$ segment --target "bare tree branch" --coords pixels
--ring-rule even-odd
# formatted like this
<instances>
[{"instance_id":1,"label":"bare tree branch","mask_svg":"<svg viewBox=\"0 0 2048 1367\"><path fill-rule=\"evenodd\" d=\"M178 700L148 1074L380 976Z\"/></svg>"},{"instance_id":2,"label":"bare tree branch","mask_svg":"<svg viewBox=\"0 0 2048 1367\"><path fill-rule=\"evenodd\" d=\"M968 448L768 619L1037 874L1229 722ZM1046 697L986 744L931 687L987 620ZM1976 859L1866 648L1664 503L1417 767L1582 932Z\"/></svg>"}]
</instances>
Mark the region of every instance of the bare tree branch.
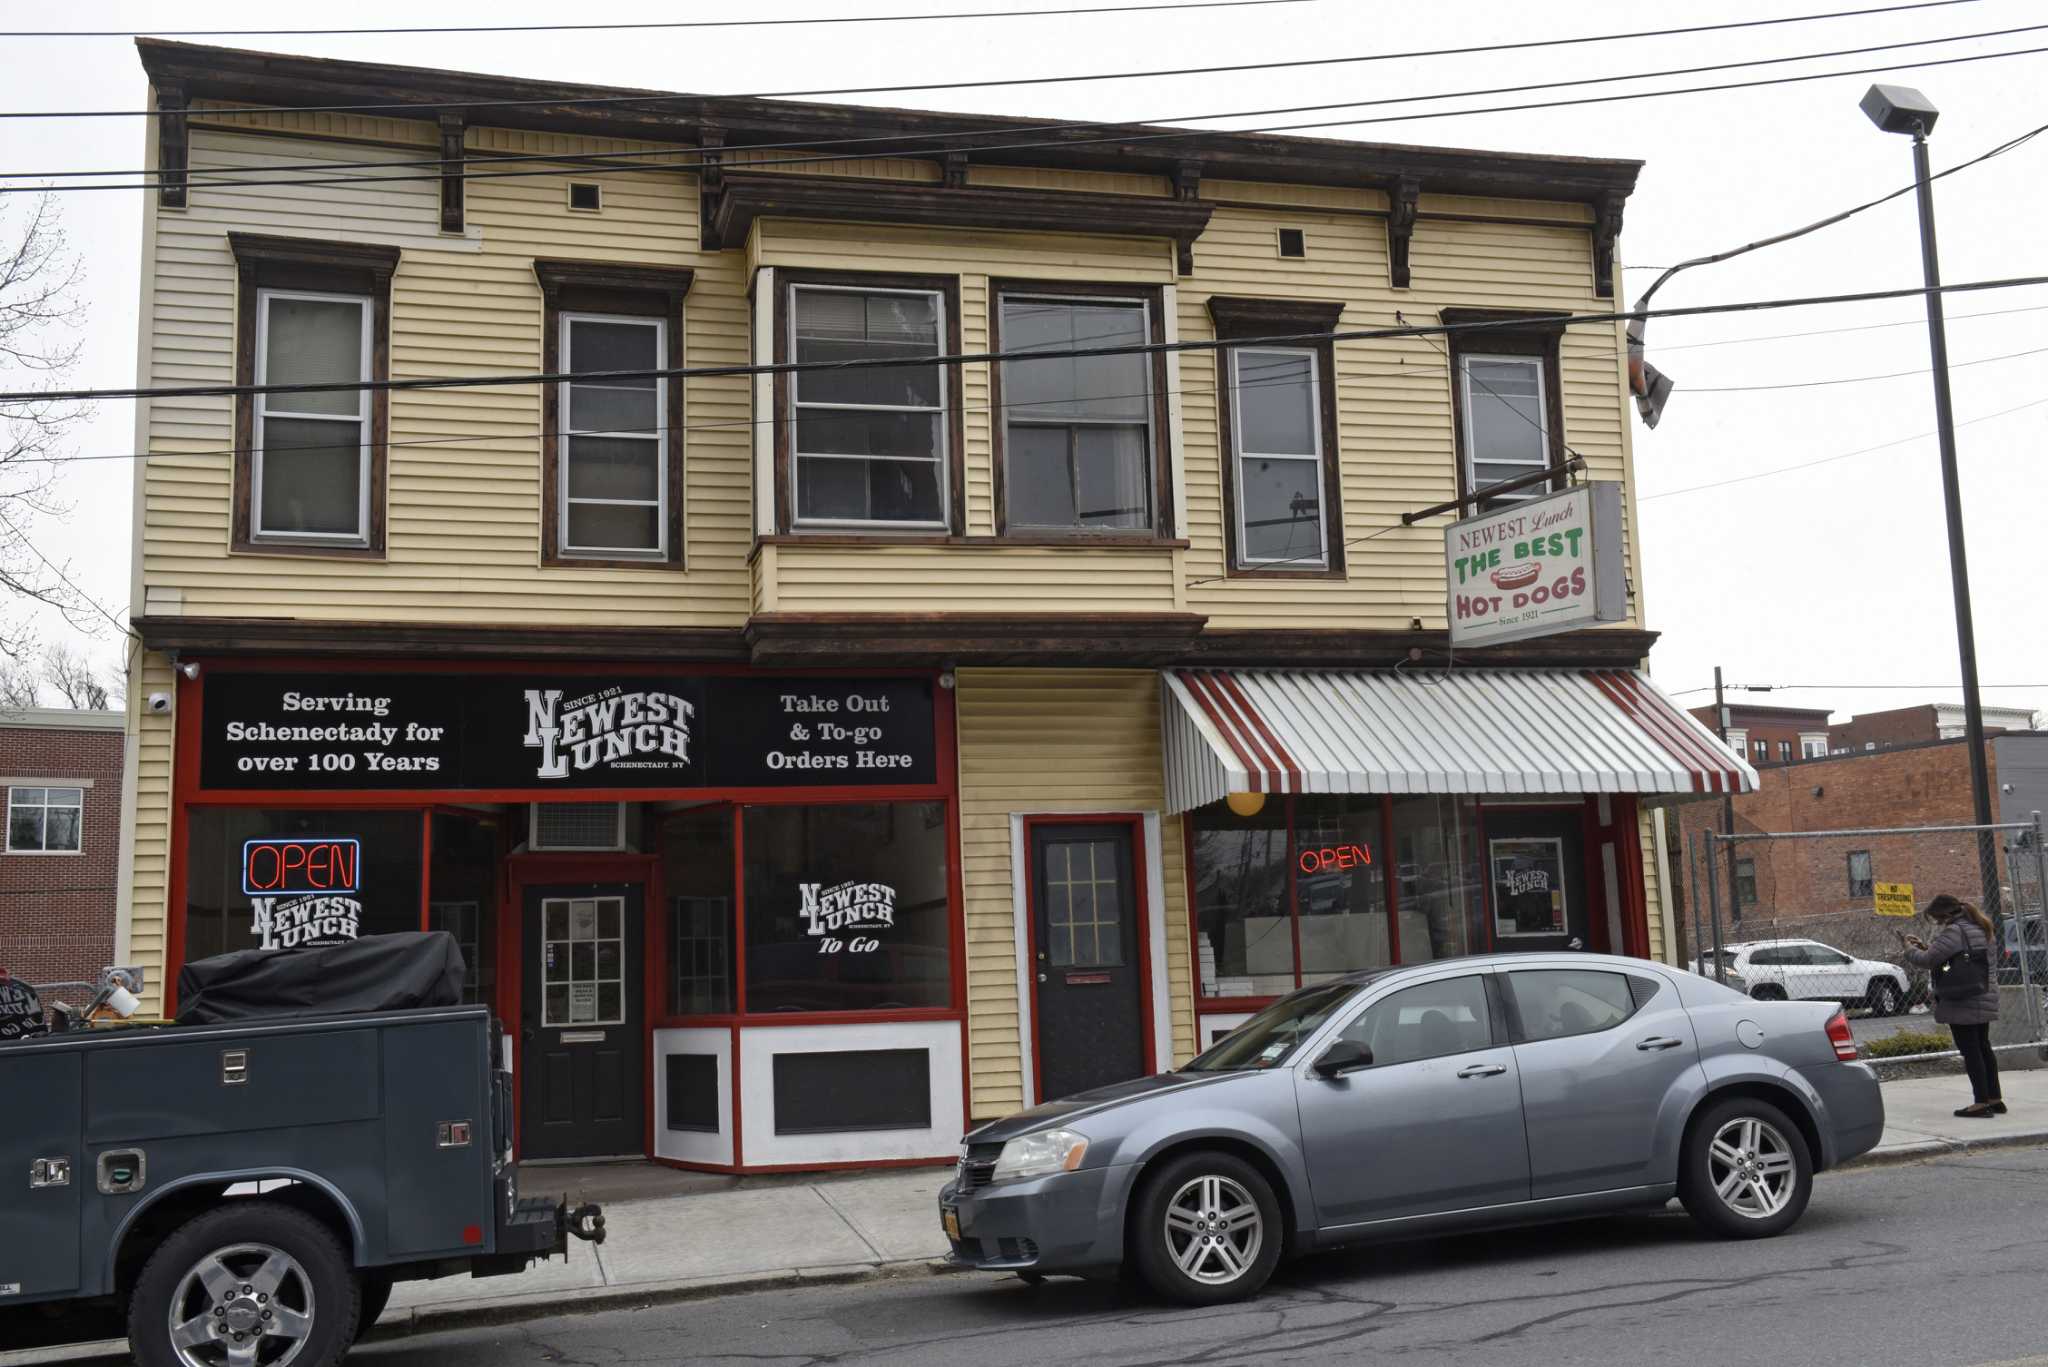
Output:
<instances>
[{"instance_id":1,"label":"bare tree branch","mask_svg":"<svg viewBox=\"0 0 2048 1367\"><path fill-rule=\"evenodd\" d=\"M62 698L70 708L89 710L107 710L113 699L96 666L69 646L54 643L44 651L42 680Z\"/></svg>"}]
</instances>

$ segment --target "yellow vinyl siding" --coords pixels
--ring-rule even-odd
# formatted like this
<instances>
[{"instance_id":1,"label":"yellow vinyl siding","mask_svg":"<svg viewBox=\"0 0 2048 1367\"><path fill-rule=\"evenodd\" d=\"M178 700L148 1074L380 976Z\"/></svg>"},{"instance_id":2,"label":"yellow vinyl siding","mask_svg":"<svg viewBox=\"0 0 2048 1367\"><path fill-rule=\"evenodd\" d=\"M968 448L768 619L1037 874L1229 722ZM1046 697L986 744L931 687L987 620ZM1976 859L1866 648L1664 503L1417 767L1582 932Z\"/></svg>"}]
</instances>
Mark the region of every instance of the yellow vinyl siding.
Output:
<instances>
[{"instance_id":1,"label":"yellow vinyl siding","mask_svg":"<svg viewBox=\"0 0 2048 1367\"><path fill-rule=\"evenodd\" d=\"M1652 811L1646 805L1638 810L1638 831L1647 922L1648 958L1662 963L1668 959L1664 909L1661 900L1664 895L1659 878L1659 853L1656 847L1655 828Z\"/></svg>"},{"instance_id":2,"label":"yellow vinyl siding","mask_svg":"<svg viewBox=\"0 0 2048 1367\"><path fill-rule=\"evenodd\" d=\"M1093 551L1060 547L816 546L787 543L775 547L775 604L778 611L971 612L993 610L1021 612L1175 612L1175 556L1168 550Z\"/></svg>"},{"instance_id":3,"label":"yellow vinyl siding","mask_svg":"<svg viewBox=\"0 0 2048 1367\"><path fill-rule=\"evenodd\" d=\"M1164 804L1157 675L1148 670L966 669L957 673L962 871L966 928L972 1088L970 1115L983 1120L1017 1109L1024 1102L1021 1059L1031 1043L1020 1035L1010 817L1018 813L1163 813ZM1162 817L1160 829L1172 1041L1160 1041L1161 1067L1171 1066L1195 1052L1183 843L1179 817Z\"/></svg>"},{"instance_id":4,"label":"yellow vinyl siding","mask_svg":"<svg viewBox=\"0 0 2048 1367\"><path fill-rule=\"evenodd\" d=\"M127 681L128 727L137 736L135 806L126 818L134 824L134 848L129 884L131 912L128 962L147 970L142 1015L158 1014L163 1006L169 876L175 713L152 713L145 702L152 692L175 693L176 676L166 655L141 651Z\"/></svg>"}]
</instances>

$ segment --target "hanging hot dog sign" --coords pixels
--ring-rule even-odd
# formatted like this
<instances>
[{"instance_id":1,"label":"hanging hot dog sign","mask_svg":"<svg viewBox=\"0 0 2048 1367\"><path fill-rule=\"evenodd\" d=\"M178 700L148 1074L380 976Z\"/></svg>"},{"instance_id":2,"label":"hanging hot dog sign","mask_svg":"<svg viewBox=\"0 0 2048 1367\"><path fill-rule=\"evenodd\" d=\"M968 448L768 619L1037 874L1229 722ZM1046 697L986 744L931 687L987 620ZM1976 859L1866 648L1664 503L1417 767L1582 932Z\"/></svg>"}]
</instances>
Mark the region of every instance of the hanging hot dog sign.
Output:
<instances>
[{"instance_id":1,"label":"hanging hot dog sign","mask_svg":"<svg viewBox=\"0 0 2048 1367\"><path fill-rule=\"evenodd\" d=\"M1539 498L1512 501L1448 527L1445 542L1447 613L1453 647L1483 646L1539 637L1598 623L1627 620L1627 585L1622 555L1620 483L1598 480Z\"/></svg>"}]
</instances>

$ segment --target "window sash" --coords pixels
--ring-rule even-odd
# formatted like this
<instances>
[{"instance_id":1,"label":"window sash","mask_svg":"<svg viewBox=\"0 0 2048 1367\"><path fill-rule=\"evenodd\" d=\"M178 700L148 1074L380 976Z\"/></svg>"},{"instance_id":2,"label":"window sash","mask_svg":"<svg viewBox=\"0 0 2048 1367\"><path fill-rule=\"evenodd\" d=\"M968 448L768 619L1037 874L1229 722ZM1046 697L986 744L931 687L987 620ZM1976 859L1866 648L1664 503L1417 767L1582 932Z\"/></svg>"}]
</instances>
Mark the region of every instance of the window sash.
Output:
<instances>
[{"instance_id":1,"label":"window sash","mask_svg":"<svg viewBox=\"0 0 2048 1367\"><path fill-rule=\"evenodd\" d=\"M6 816L5 852L25 854L71 854L83 852L83 788L61 785L44 787L26 786L9 788ZM74 817L72 828L76 843L53 848L49 843L49 819L54 812L71 812ZM37 813L37 841L32 845L15 845L14 827L18 814ZM53 800L57 794L76 794L74 800ZM23 796L31 793L41 795L32 801Z\"/></svg>"},{"instance_id":2,"label":"window sash","mask_svg":"<svg viewBox=\"0 0 2048 1367\"><path fill-rule=\"evenodd\" d=\"M368 389L358 389L356 416L293 410L294 395L258 393L254 396L250 505L251 539L300 541L357 546L368 544L372 470L371 414L372 396ZM354 426L358 433L358 505L354 531L332 532L266 528L263 523L266 434L266 421L270 416L297 422L319 422ZM270 303L279 300L353 304L360 310L358 381L371 379L374 311L372 298L364 295L264 288L257 291L254 383L259 387L269 382Z\"/></svg>"},{"instance_id":3,"label":"window sash","mask_svg":"<svg viewBox=\"0 0 2048 1367\"><path fill-rule=\"evenodd\" d=\"M663 560L669 555L669 442L666 427L670 379L663 377L655 380L653 413L655 431L580 429L572 426L574 380L561 381L555 408L558 416L557 531L559 554L568 557ZM653 442L656 451L655 498L648 500L572 497L570 493L573 455L572 438L581 436L609 440ZM571 505L655 508L656 543L653 547L579 546L570 539ZM594 322L610 325L645 327L653 329L655 368L667 367L668 319L565 311L560 314L558 340L562 373L574 375L573 323Z\"/></svg>"},{"instance_id":4,"label":"window sash","mask_svg":"<svg viewBox=\"0 0 2048 1367\"><path fill-rule=\"evenodd\" d=\"M1141 430L1143 435L1144 483L1147 493L1145 522L1139 526L1093 525L1077 521L1070 524L1028 524L1019 530L1077 536L1125 536L1149 534L1159 526L1158 451L1153 367L1149 353L1143 359L1145 419L1141 420L1044 414L1035 416L1031 410L1041 405L1027 403L1011 409L1006 392L1002 420L1005 430L1014 427L1069 430L1080 427ZM1054 305L1081 308L1126 307L1138 312L1140 335L1149 341L1153 335L1152 303L1144 297L1045 294L1033 293L1000 293L994 305L998 320L1010 304ZM1005 482L1013 479L1007 440L1003 456ZM1073 444L1070 436L1069 478L1075 468L1071 453ZM1008 362L996 362L998 367L1007 367ZM1019 358L1029 360L1028 352Z\"/></svg>"},{"instance_id":5,"label":"window sash","mask_svg":"<svg viewBox=\"0 0 2048 1367\"><path fill-rule=\"evenodd\" d=\"M932 405L803 401L799 373L792 373L789 386L790 455L787 473L792 523L808 527L836 527L930 529L945 530L950 527L951 471L950 462L952 416L948 408L949 378L943 366L933 365L938 378L939 403ZM802 510L799 460L842 460L869 463L882 461L935 466L938 516L930 521L812 516ZM895 412L933 414L938 419L932 457L902 455L804 451L800 445L804 425L796 418L806 410L825 412ZM798 351L799 297L804 294L839 293L865 297L882 296L926 298L932 302L936 353L943 352L949 327L945 296L941 291L794 282L787 287L787 352L793 359ZM919 364L913 359L902 363L905 370Z\"/></svg>"},{"instance_id":6,"label":"window sash","mask_svg":"<svg viewBox=\"0 0 2048 1367\"><path fill-rule=\"evenodd\" d=\"M1229 358L1232 399L1233 476L1238 496L1234 501L1237 539L1237 560L1240 565L1294 565L1306 568L1327 568L1329 561L1328 540L1328 492L1325 487L1321 395L1320 355L1315 348L1231 348ZM1255 460L1313 461L1317 502L1316 532L1318 540L1316 554L1279 557L1250 555L1244 461ZM1249 449L1245 438L1240 365L1243 358L1263 355L1298 356L1308 359L1309 429L1312 435L1313 452L1266 452Z\"/></svg>"},{"instance_id":7,"label":"window sash","mask_svg":"<svg viewBox=\"0 0 2048 1367\"><path fill-rule=\"evenodd\" d=\"M1475 385L1471 368L1474 363L1522 366L1533 372L1536 387L1535 400L1536 411L1535 426L1539 434L1540 450L1537 460L1490 457L1482 463L1491 466L1511 466L1533 472L1552 465L1547 368L1542 358L1512 354L1464 353L1459 356L1459 383L1462 388L1462 420L1467 494L1476 493L1483 487L1478 474L1475 415L1475 396L1491 398L1482 383ZM1534 499L1551 491L1538 485L1488 497L1487 506Z\"/></svg>"}]
</instances>

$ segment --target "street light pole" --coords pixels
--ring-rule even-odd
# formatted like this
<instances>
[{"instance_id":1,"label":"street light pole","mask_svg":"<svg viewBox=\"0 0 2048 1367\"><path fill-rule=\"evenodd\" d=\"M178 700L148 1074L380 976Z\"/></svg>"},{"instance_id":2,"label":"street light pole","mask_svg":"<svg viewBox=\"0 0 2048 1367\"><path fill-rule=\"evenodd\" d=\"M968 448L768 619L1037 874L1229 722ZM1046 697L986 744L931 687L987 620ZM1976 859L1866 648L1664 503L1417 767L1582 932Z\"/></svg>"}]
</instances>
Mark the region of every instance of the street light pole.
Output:
<instances>
[{"instance_id":1,"label":"street light pole","mask_svg":"<svg viewBox=\"0 0 2048 1367\"><path fill-rule=\"evenodd\" d=\"M1975 824L1984 828L1993 822L1969 584L1942 299L1927 136L1939 113L1921 93L1904 87L1876 85L1863 97L1863 111L1884 131L1910 133L1912 140L1932 371L1958 649ZM2000 901L1993 836L1987 830L1978 834L1985 909L1995 915Z\"/></svg>"}]
</instances>

